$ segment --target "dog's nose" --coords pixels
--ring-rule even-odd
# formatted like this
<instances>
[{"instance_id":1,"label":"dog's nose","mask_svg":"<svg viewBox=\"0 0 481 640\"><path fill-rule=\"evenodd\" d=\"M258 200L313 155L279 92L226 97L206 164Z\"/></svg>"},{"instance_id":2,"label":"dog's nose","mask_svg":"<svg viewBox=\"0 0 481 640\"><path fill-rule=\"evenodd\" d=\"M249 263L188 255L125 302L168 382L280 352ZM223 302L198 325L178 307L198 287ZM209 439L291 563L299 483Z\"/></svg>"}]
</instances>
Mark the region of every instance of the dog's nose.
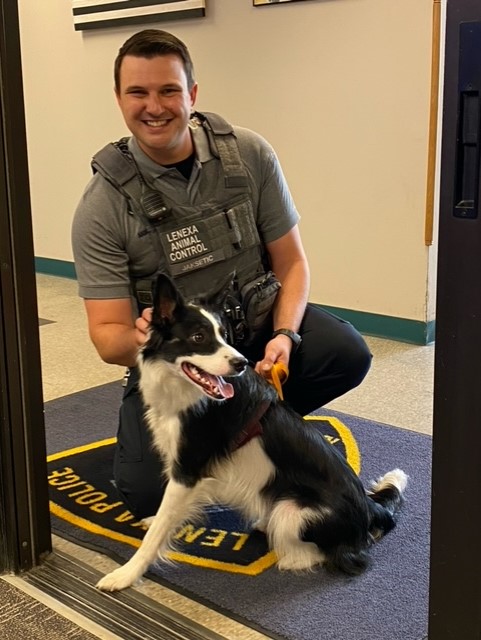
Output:
<instances>
[{"instance_id":1,"label":"dog's nose","mask_svg":"<svg viewBox=\"0 0 481 640\"><path fill-rule=\"evenodd\" d=\"M233 368L236 372L240 373L244 371L248 363L248 360L243 357L236 357L231 359L230 363Z\"/></svg>"}]
</instances>

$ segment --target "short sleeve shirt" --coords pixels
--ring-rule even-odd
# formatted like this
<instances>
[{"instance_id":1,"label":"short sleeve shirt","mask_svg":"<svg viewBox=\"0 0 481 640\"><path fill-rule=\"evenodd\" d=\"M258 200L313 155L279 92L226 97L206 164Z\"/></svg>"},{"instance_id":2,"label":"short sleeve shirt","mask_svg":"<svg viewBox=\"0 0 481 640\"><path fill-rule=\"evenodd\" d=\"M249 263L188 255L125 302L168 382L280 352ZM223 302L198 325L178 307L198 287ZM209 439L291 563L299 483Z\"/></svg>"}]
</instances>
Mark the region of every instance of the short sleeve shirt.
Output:
<instances>
[{"instance_id":1,"label":"short sleeve shirt","mask_svg":"<svg viewBox=\"0 0 481 640\"><path fill-rule=\"evenodd\" d=\"M157 270L159 261L155 246L143 232L141 222L129 211L127 199L97 172L89 182L76 209L72 229L72 244L80 297L91 299L114 299L131 297L131 278L150 275ZM247 129L234 127L240 156L246 170L256 226L262 243L267 244L283 236L298 223L299 216L289 190L279 162L273 149L261 136ZM221 162L211 151L206 133L202 127L191 129L196 156L191 176L188 181L176 168L166 168L154 162L142 151L134 138L129 139L129 147L142 173L153 187L179 206L198 206L215 198L215 181L207 180L207 174L212 175L212 170L223 173Z\"/></svg>"}]
</instances>

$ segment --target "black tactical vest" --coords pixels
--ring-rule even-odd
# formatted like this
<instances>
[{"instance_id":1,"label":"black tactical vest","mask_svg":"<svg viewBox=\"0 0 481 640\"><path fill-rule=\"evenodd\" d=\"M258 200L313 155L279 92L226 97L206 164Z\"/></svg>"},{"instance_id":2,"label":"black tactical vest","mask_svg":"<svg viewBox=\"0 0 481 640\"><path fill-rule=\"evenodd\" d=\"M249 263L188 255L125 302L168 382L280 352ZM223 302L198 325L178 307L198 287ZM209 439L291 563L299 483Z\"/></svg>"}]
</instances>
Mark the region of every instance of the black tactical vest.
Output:
<instances>
[{"instance_id":1,"label":"black tactical vest","mask_svg":"<svg viewBox=\"0 0 481 640\"><path fill-rule=\"evenodd\" d=\"M140 308L152 305L152 285L159 270L172 277L186 298L190 299L213 290L227 280L230 274L235 274L232 295L238 309L231 313L238 317L238 334L243 333L242 341L259 329L269 313L280 285L268 268L268 261L256 227L247 174L239 153L237 142L232 126L215 113L195 113L190 126L202 126L207 133L211 153L221 161L222 171L211 175L218 183L213 191L217 195L199 206L180 206L149 185L141 173L127 146L127 138L108 144L93 157L92 170L99 173L127 198L130 211L151 230L152 248L158 257L158 271L132 279L132 285ZM261 318L254 308L254 304L259 296L263 309ZM209 171L209 162L204 169Z\"/></svg>"}]
</instances>

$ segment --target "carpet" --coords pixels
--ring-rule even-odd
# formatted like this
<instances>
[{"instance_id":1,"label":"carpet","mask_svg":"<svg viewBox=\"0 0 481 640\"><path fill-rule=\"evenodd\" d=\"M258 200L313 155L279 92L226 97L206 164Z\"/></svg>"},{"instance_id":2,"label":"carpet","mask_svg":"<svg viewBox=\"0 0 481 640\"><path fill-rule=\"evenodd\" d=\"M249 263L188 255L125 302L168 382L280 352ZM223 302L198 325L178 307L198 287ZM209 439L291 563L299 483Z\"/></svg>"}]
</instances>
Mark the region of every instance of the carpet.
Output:
<instances>
[{"instance_id":1,"label":"carpet","mask_svg":"<svg viewBox=\"0 0 481 640\"><path fill-rule=\"evenodd\" d=\"M172 553L177 564L152 568L150 577L272 637L295 640L420 640L427 634L431 437L332 411L320 411L310 417L312 428L320 429L332 444L340 449L366 483L394 467L401 467L410 476L405 505L398 527L371 550L372 566L368 572L354 579L319 571L306 575L282 574L274 567L275 557L268 549L263 535L249 530L234 512L219 505L209 510L205 521L187 524L178 534L178 548ZM122 390L119 383L111 383L45 403L45 409L52 522L53 533L123 561L132 555L144 534L142 528L117 497L111 480L111 461L115 444L116 421Z\"/></svg>"}]
</instances>

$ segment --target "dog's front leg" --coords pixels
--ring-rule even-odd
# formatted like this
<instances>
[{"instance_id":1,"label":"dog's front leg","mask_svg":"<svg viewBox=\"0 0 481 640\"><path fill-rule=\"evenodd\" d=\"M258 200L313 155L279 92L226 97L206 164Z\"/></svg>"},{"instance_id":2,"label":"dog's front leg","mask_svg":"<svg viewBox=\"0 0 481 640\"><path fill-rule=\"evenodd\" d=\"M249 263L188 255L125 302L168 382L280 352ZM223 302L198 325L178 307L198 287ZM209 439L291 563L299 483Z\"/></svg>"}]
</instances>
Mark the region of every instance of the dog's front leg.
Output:
<instances>
[{"instance_id":1,"label":"dog's front leg","mask_svg":"<svg viewBox=\"0 0 481 640\"><path fill-rule=\"evenodd\" d=\"M170 533L180 525L189 515L189 511L196 502L199 486L188 487L171 479L167 486L160 506L149 527L139 548L129 561L124 565L103 577L95 586L104 591L115 591L123 589L132 585L140 578L159 555L159 550L166 547Z\"/></svg>"}]
</instances>

